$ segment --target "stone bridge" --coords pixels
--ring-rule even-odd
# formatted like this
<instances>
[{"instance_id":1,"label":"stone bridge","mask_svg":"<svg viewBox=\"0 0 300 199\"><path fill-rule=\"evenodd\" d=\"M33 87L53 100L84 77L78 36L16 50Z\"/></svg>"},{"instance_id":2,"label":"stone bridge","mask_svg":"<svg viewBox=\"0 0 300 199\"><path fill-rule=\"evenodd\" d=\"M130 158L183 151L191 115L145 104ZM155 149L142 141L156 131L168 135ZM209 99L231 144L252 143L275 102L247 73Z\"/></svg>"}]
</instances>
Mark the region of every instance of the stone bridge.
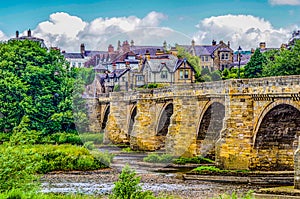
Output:
<instances>
[{"instance_id":1,"label":"stone bridge","mask_svg":"<svg viewBox=\"0 0 300 199\"><path fill-rule=\"evenodd\" d=\"M114 92L99 97L94 103L92 113L94 120L94 131L104 130L106 140L118 144L128 144L133 149L151 151L162 150L175 156L193 156L200 155L215 158L217 164L226 169L279 170L294 170L294 152L297 148L300 131L300 76L285 76L283 77L276 77L253 79L243 79L201 83L186 85L173 85L167 88L129 92Z\"/></svg>"}]
</instances>

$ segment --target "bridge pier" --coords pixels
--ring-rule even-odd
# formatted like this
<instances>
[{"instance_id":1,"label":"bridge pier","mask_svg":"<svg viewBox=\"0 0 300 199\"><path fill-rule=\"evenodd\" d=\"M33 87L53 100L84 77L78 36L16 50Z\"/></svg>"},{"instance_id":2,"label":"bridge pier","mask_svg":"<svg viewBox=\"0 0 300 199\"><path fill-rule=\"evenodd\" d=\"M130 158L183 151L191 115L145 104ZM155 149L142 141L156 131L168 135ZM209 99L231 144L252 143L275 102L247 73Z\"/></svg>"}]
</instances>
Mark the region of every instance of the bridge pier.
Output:
<instances>
[{"instance_id":1,"label":"bridge pier","mask_svg":"<svg viewBox=\"0 0 300 199\"><path fill-rule=\"evenodd\" d=\"M197 137L197 130L198 122L195 118L199 115L199 109L197 101L197 97L193 96L178 96L173 99L174 112L171 118L171 122L169 127L167 136L166 141L166 152L175 156L183 156L188 157L195 156L197 151L197 145L196 141Z\"/></svg>"},{"instance_id":2,"label":"bridge pier","mask_svg":"<svg viewBox=\"0 0 300 199\"><path fill-rule=\"evenodd\" d=\"M246 87L242 87L244 82L237 82L241 80L231 81L231 83L228 94L225 98L225 115L223 127L220 138L216 144L216 161L218 165L226 169L249 169L249 163L251 156L252 143L253 121L253 101L250 95L246 94Z\"/></svg>"},{"instance_id":3,"label":"bridge pier","mask_svg":"<svg viewBox=\"0 0 300 199\"><path fill-rule=\"evenodd\" d=\"M156 101L152 99L153 95L152 91L150 90L148 91L144 91L139 93L139 96L136 105L137 109L137 113L133 127L130 137L130 145L132 149L151 151L152 151L156 150L160 148L159 143L157 139L156 132L156 122L157 114L156 105Z\"/></svg>"},{"instance_id":4,"label":"bridge pier","mask_svg":"<svg viewBox=\"0 0 300 199\"><path fill-rule=\"evenodd\" d=\"M80 121L75 121L76 125L76 128L79 133L83 133L87 132L87 131L96 133L101 131L100 118L100 106L98 100L94 98L87 98L85 99L87 107L88 119L89 119L88 126ZM74 110L76 108L76 104L75 103L75 107Z\"/></svg>"},{"instance_id":5,"label":"bridge pier","mask_svg":"<svg viewBox=\"0 0 300 199\"><path fill-rule=\"evenodd\" d=\"M113 92L111 93L110 94L110 112L105 130L105 142L111 141L112 143L117 144L129 144L128 129L128 124L127 126L128 118L128 101L124 100L124 93L120 92Z\"/></svg>"}]
</instances>

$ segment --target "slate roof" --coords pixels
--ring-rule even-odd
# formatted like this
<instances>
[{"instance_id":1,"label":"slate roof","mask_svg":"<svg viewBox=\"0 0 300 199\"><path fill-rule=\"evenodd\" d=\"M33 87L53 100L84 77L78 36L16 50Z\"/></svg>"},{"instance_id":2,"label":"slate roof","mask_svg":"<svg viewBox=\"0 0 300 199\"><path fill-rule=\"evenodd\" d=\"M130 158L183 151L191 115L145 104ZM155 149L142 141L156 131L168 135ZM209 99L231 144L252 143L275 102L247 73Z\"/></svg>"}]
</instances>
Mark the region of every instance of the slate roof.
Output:
<instances>
[{"instance_id":1,"label":"slate roof","mask_svg":"<svg viewBox=\"0 0 300 199\"><path fill-rule=\"evenodd\" d=\"M168 56L163 56L155 58L151 58L151 59L146 61L146 64L147 62L149 66L151 71L154 72L160 72L165 66L169 72L174 72L174 67L176 67L176 62L177 64L178 58L176 56L170 55Z\"/></svg>"},{"instance_id":2,"label":"slate roof","mask_svg":"<svg viewBox=\"0 0 300 199\"><path fill-rule=\"evenodd\" d=\"M127 68L125 69L119 69L115 70L110 73L106 74L104 73L100 74L96 74L97 79L99 80L101 85L105 84L104 83L105 79L113 79L115 77L119 78L124 75L124 74L130 70L131 69Z\"/></svg>"},{"instance_id":3,"label":"slate roof","mask_svg":"<svg viewBox=\"0 0 300 199\"><path fill-rule=\"evenodd\" d=\"M157 51L158 48L160 51L164 51L164 48L161 46L132 46L131 45L130 50L137 55L145 55L147 52L151 54L149 55L155 55Z\"/></svg>"},{"instance_id":4,"label":"slate roof","mask_svg":"<svg viewBox=\"0 0 300 199\"><path fill-rule=\"evenodd\" d=\"M62 53L65 58L76 59L83 59L84 58L81 53Z\"/></svg>"}]
</instances>

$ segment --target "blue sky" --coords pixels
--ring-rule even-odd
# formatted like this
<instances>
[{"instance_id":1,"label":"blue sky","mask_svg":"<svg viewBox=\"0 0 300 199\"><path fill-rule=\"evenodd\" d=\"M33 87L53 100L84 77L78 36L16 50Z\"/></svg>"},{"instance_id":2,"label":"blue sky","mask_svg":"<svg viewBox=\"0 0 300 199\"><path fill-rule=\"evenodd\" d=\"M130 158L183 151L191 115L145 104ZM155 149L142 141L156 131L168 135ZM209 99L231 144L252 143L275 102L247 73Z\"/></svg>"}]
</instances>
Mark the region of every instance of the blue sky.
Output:
<instances>
[{"instance_id":1,"label":"blue sky","mask_svg":"<svg viewBox=\"0 0 300 199\"><path fill-rule=\"evenodd\" d=\"M248 48L252 42L258 39L265 40L271 45L279 45L279 41L284 42L290 36L290 32L300 27L300 0L239 0L227 1L223 0L205 1L197 0L163 1L153 0L149 1L115 0L86 0L84 1L72 0L41 1L31 0L23 1L16 0L1 2L0 13L0 38L5 39L14 35L17 29L21 32L25 31L30 27L36 35L46 37L45 40L52 45L58 45L68 50L75 50L78 44L82 40L90 45L91 48L96 48L100 41L88 43L98 36L107 41L107 35L103 32L108 32L112 30L118 33L123 31L127 31L126 24L121 25L125 20L127 24L136 24L127 30L131 31L145 26L146 23L148 27L163 27L173 31L178 31L187 35L188 37L193 38L199 43L208 43L211 39L222 40L230 40L234 46L241 44ZM105 26L106 29L100 31L99 36L94 31L93 25L97 28L96 26ZM69 27L77 35L72 34L66 30L62 30ZM67 19L75 17L79 20L72 20L68 23ZM65 25L55 26L58 22L65 23ZM277 43L272 40L282 36ZM45 22L51 23L51 27L45 25ZM64 41L58 41L60 37ZM56 16L55 13L62 13ZM66 39L71 43L67 44ZM137 38L137 33L133 35ZM244 27L246 23L248 27ZM242 28L238 28L241 24ZM72 47L72 43L76 47ZM140 20L144 22L137 22Z\"/></svg>"}]
</instances>

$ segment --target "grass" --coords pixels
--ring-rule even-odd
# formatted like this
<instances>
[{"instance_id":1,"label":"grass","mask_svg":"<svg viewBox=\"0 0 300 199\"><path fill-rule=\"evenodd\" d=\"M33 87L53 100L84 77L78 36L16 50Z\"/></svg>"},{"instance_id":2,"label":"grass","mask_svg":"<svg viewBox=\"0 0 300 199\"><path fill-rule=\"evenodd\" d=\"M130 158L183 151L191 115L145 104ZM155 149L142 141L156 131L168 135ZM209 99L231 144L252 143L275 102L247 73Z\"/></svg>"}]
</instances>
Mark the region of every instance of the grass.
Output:
<instances>
[{"instance_id":1,"label":"grass","mask_svg":"<svg viewBox=\"0 0 300 199\"><path fill-rule=\"evenodd\" d=\"M212 160L208 158L205 158L201 156L198 156L189 158L182 157L174 159L174 164L185 164L189 163L200 164L212 164L216 163Z\"/></svg>"},{"instance_id":2,"label":"grass","mask_svg":"<svg viewBox=\"0 0 300 199\"><path fill-rule=\"evenodd\" d=\"M175 158L172 156L168 154L164 154L160 155L156 153L152 153L143 159L143 161L153 163L169 163L180 164L182 165L190 163L199 164L214 164L214 161L210 159L199 156L188 158L183 157Z\"/></svg>"},{"instance_id":3,"label":"grass","mask_svg":"<svg viewBox=\"0 0 300 199\"><path fill-rule=\"evenodd\" d=\"M231 174L248 173L251 171L247 170L223 170L214 166L201 166L196 168L191 171L192 173L201 174Z\"/></svg>"},{"instance_id":4,"label":"grass","mask_svg":"<svg viewBox=\"0 0 300 199\"><path fill-rule=\"evenodd\" d=\"M153 163L172 163L173 159L173 156L172 156L168 154L164 154L160 155L155 153L152 153L147 156L148 157L143 158L143 161Z\"/></svg>"}]
</instances>

